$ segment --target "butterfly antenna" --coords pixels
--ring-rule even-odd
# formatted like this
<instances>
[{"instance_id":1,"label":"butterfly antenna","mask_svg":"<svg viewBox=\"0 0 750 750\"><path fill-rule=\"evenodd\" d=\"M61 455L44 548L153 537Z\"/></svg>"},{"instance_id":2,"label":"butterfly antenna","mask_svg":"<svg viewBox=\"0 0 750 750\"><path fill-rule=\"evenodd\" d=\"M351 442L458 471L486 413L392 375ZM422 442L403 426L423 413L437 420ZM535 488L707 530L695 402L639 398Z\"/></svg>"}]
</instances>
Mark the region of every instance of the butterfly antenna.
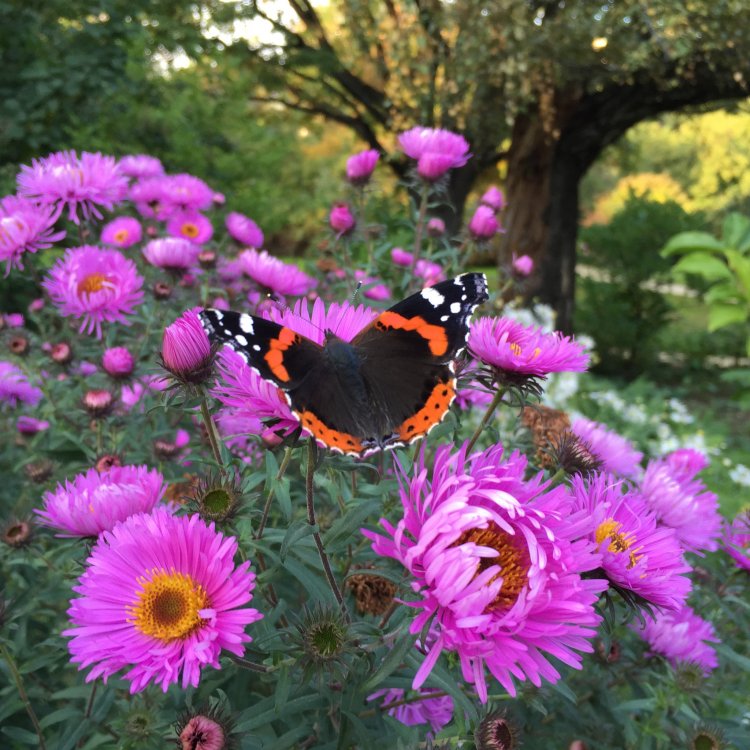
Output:
<instances>
[{"instance_id":1,"label":"butterfly antenna","mask_svg":"<svg viewBox=\"0 0 750 750\"><path fill-rule=\"evenodd\" d=\"M353 293L351 303L354 307L357 303L358 298L360 293L360 290L362 286L362 281L359 281Z\"/></svg>"}]
</instances>

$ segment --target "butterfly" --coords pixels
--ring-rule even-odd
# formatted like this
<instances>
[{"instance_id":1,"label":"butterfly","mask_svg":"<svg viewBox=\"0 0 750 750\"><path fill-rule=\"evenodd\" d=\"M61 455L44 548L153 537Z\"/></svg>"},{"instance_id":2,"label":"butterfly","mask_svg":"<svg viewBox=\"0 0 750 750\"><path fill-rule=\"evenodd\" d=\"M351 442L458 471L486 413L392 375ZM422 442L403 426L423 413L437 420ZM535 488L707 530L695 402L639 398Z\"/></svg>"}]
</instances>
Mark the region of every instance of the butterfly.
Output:
<instances>
[{"instance_id":1,"label":"butterfly","mask_svg":"<svg viewBox=\"0 0 750 750\"><path fill-rule=\"evenodd\" d=\"M324 446L338 453L363 456L411 443L423 437L443 419L456 395L456 377L453 361L466 345L470 318L477 306L488 299L486 276L480 273L467 273L425 288L401 301L379 315L348 343L327 330L323 346L285 326L250 314L206 308L199 316L210 341L230 346L262 377L279 388L302 427Z\"/></svg>"}]
</instances>

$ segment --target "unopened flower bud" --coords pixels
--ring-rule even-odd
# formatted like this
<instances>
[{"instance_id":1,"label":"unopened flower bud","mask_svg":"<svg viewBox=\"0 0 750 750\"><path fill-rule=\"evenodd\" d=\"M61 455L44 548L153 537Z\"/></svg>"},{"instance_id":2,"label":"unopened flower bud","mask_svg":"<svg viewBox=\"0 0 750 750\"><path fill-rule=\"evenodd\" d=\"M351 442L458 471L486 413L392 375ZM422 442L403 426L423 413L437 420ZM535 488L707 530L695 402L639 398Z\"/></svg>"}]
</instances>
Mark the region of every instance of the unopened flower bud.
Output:
<instances>
[{"instance_id":1,"label":"unopened flower bud","mask_svg":"<svg viewBox=\"0 0 750 750\"><path fill-rule=\"evenodd\" d=\"M102 359L102 364L103 368L107 374L114 378L125 378L132 374L135 366L134 358L127 348L123 347L115 347L105 350Z\"/></svg>"},{"instance_id":2,"label":"unopened flower bud","mask_svg":"<svg viewBox=\"0 0 750 750\"><path fill-rule=\"evenodd\" d=\"M112 393L105 389L93 389L87 391L84 395L82 401L83 405L89 414L94 418L98 418L107 414L110 410L114 401Z\"/></svg>"},{"instance_id":3,"label":"unopened flower bud","mask_svg":"<svg viewBox=\"0 0 750 750\"><path fill-rule=\"evenodd\" d=\"M72 360L73 354L71 347L67 342L61 342L52 346L50 353L51 359L56 363L62 365L69 363Z\"/></svg>"},{"instance_id":4,"label":"unopened flower bud","mask_svg":"<svg viewBox=\"0 0 750 750\"><path fill-rule=\"evenodd\" d=\"M162 365L179 383L196 385L205 382L210 375L213 361L213 356L209 339L202 326L195 308L184 312L175 322L166 327L163 336L161 356Z\"/></svg>"},{"instance_id":5,"label":"unopened flower bud","mask_svg":"<svg viewBox=\"0 0 750 750\"><path fill-rule=\"evenodd\" d=\"M351 233L356 225L356 221L347 203L338 203L333 206L329 215L329 222L331 227L340 237Z\"/></svg>"},{"instance_id":6,"label":"unopened flower bud","mask_svg":"<svg viewBox=\"0 0 750 750\"><path fill-rule=\"evenodd\" d=\"M29 342L27 338L23 336L14 336L10 339L8 347L11 353L20 356L25 354L29 348Z\"/></svg>"},{"instance_id":7,"label":"unopened flower bud","mask_svg":"<svg viewBox=\"0 0 750 750\"><path fill-rule=\"evenodd\" d=\"M156 299L161 300L165 300L170 298L172 294L172 287L168 284L164 282L156 282L153 287L153 294Z\"/></svg>"}]
</instances>

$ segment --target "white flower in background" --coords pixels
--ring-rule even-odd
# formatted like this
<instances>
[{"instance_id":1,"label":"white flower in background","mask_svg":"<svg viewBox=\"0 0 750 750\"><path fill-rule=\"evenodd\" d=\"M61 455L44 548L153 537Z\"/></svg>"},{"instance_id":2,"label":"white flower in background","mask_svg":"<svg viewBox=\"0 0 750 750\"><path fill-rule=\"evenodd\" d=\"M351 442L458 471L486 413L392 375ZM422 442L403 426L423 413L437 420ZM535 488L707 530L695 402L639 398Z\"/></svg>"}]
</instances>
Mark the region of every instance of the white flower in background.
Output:
<instances>
[{"instance_id":1,"label":"white flower in background","mask_svg":"<svg viewBox=\"0 0 750 750\"><path fill-rule=\"evenodd\" d=\"M730 478L737 484L746 487L750 487L750 468L742 464L736 464L728 473Z\"/></svg>"},{"instance_id":2,"label":"white flower in background","mask_svg":"<svg viewBox=\"0 0 750 750\"><path fill-rule=\"evenodd\" d=\"M623 409L622 414L623 418L627 421L634 424L646 424L648 420L648 414L643 405L637 403L629 404Z\"/></svg>"},{"instance_id":3,"label":"white flower in background","mask_svg":"<svg viewBox=\"0 0 750 750\"><path fill-rule=\"evenodd\" d=\"M695 420L694 416L689 413L686 406L678 399L672 397L667 403L670 410L669 419L676 424L692 424Z\"/></svg>"}]
</instances>

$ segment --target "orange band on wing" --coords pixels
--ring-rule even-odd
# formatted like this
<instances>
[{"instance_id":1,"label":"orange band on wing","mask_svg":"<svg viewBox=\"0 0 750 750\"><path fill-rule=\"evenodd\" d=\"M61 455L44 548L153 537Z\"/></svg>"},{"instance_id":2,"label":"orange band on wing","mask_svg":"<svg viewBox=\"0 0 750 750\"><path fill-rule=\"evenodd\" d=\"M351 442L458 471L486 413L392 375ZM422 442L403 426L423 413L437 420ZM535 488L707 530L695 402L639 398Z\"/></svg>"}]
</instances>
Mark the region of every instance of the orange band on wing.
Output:
<instances>
[{"instance_id":1,"label":"orange band on wing","mask_svg":"<svg viewBox=\"0 0 750 750\"><path fill-rule=\"evenodd\" d=\"M264 357L273 375L280 380L287 383L290 379L289 373L283 364L284 357L283 353L293 344L299 340L299 336L295 332L288 328L284 327L279 332L278 337L269 341L269 350Z\"/></svg>"},{"instance_id":2,"label":"orange band on wing","mask_svg":"<svg viewBox=\"0 0 750 750\"><path fill-rule=\"evenodd\" d=\"M407 442L427 434L432 427L440 422L448 410L455 396L455 378L445 382L440 382L436 384L422 408L413 416L403 422L396 430L400 440Z\"/></svg>"},{"instance_id":3,"label":"orange band on wing","mask_svg":"<svg viewBox=\"0 0 750 750\"><path fill-rule=\"evenodd\" d=\"M440 326L427 323L422 317L406 318L394 312L386 311L374 321L374 325L381 330L392 329L414 331L426 340L433 355L440 356L446 353L448 349L448 340L445 329Z\"/></svg>"},{"instance_id":4,"label":"orange band on wing","mask_svg":"<svg viewBox=\"0 0 750 750\"><path fill-rule=\"evenodd\" d=\"M296 413L303 427L309 431L314 437L322 442L328 447L333 449L337 449L345 453L360 453L363 449L362 443L360 439L350 434L338 431L327 426L311 411L303 411Z\"/></svg>"}]
</instances>

